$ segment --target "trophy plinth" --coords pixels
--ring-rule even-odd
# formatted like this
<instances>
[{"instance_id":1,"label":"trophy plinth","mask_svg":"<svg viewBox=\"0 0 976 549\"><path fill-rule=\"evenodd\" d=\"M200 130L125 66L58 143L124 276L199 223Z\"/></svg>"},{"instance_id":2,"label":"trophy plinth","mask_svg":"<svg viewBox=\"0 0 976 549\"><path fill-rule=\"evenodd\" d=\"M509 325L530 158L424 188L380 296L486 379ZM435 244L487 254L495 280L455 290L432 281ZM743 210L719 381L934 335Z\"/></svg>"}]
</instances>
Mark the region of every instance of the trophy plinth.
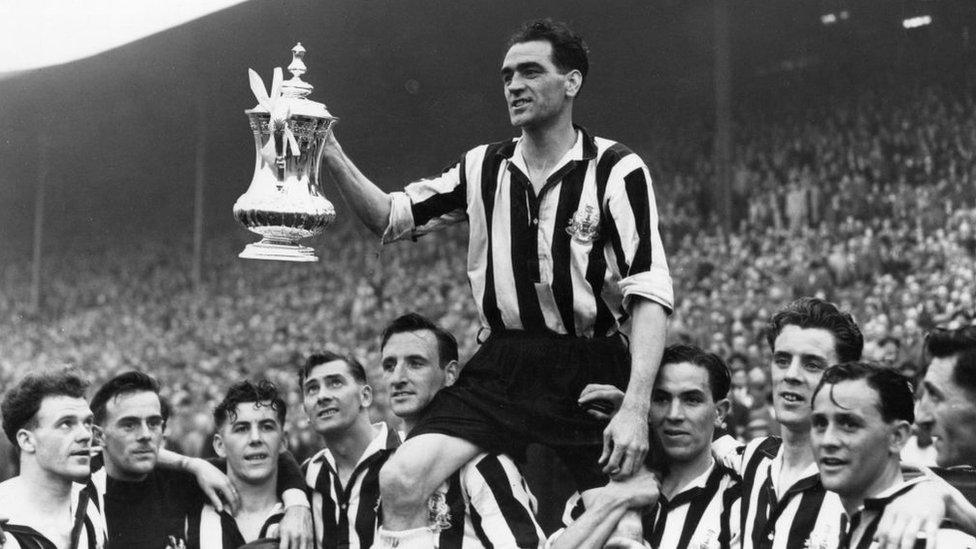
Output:
<instances>
[{"instance_id":1,"label":"trophy plinth","mask_svg":"<svg viewBox=\"0 0 976 549\"><path fill-rule=\"evenodd\" d=\"M335 208L322 194L318 178L321 151L332 125L338 120L329 113L324 104L306 99L313 87L300 78L307 71L302 59L305 52L300 43L293 50L293 60L288 68L293 77L282 83L281 69L276 67L270 95L265 92L264 85L257 73L250 71L251 88L260 103L257 107L245 111L253 134L256 151L254 176L246 193L239 197L233 208L235 218L250 231L262 236L262 241L247 245L239 258L307 262L318 261L313 248L298 244L300 240L320 234L335 219Z\"/></svg>"}]
</instances>

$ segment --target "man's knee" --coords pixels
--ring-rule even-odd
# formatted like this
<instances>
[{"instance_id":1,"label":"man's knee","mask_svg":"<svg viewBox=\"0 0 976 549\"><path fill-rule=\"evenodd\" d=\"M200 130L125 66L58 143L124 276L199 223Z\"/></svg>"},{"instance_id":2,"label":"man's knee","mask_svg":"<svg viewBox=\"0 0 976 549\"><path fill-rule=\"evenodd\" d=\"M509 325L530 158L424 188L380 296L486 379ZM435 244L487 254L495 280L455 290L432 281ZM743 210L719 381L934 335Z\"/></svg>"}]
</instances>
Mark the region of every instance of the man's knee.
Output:
<instances>
[{"instance_id":1,"label":"man's knee","mask_svg":"<svg viewBox=\"0 0 976 549\"><path fill-rule=\"evenodd\" d=\"M424 475L416 466L403 459L398 459L395 453L382 467L379 476L380 490L383 503L395 506L418 504L424 500Z\"/></svg>"}]
</instances>

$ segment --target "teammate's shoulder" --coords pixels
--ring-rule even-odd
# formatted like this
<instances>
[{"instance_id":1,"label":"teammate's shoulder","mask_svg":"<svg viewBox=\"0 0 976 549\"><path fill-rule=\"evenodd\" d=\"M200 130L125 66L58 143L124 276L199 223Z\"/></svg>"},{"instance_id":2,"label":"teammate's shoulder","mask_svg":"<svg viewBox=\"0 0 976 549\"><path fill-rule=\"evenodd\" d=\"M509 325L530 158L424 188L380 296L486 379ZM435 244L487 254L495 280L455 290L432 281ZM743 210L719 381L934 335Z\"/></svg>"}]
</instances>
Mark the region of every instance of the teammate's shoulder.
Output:
<instances>
[{"instance_id":1,"label":"teammate's shoulder","mask_svg":"<svg viewBox=\"0 0 976 549\"><path fill-rule=\"evenodd\" d=\"M603 160L619 160L625 157L636 154L633 150L623 143L606 138L598 137L593 137L593 141L596 146L597 152L597 157Z\"/></svg>"}]
</instances>

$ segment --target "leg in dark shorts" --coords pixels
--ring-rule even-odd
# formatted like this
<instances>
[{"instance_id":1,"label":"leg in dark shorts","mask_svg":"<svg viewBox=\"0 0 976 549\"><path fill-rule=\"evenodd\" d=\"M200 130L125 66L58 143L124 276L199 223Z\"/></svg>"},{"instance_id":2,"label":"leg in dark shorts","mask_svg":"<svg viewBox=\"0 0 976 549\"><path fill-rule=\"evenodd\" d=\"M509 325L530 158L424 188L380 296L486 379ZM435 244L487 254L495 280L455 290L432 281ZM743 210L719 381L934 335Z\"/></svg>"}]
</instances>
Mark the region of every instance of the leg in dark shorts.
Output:
<instances>
[{"instance_id":1,"label":"leg in dark shorts","mask_svg":"<svg viewBox=\"0 0 976 549\"><path fill-rule=\"evenodd\" d=\"M629 354L620 336L586 339L547 334L531 334L523 332L506 332L492 336L463 368L458 380L453 386L442 389L429 405L426 412L409 436L438 433L468 440L488 452L521 455L529 443L537 442L556 451L573 476L580 491L605 484L607 479L597 464L603 445L602 433L607 423L587 414L577 403L582 388L591 383L611 384L624 389L629 376Z\"/></svg>"}]
</instances>

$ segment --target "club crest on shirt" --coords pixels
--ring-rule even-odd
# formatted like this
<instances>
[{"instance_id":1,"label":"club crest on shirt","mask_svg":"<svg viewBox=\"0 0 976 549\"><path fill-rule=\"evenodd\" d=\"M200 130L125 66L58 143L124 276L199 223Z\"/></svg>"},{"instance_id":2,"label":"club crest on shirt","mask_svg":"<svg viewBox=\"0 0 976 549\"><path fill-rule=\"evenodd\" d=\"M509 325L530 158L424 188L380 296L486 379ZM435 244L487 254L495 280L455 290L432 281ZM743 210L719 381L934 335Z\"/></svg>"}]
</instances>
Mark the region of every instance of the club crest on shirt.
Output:
<instances>
[{"instance_id":1,"label":"club crest on shirt","mask_svg":"<svg viewBox=\"0 0 976 549\"><path fill-rule=\"evenodd\" d=\"M583 208L578 209L572 216L566 229L567 233L572 236L574 240L584 243L588 243L594 241L599 235L599 229L600 217L598 211L593 208L593 206L588 205Z\"/></svg>"}]
</instances>

